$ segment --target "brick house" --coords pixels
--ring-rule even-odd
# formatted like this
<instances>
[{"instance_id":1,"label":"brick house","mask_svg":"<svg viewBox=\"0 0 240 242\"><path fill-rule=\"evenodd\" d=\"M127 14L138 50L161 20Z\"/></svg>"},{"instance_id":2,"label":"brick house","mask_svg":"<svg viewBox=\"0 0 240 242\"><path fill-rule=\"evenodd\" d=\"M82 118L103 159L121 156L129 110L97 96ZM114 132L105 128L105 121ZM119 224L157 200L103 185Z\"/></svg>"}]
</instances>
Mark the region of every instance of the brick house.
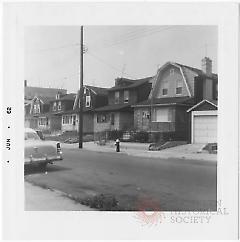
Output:
<instances>
[{"instance_id":1,"label":"brick house","mask_svg":"<svg viewBox=\"0 0 240 242\"><path fill-rule=\"evenodd\" d=\"M134 104L142 101L148 98L151 89L151 85L150 81L152 77L142 79L134 80L123 78L117 78L115 81L115 86L108 90L108 105L95 109L94 122L94 133L97 133L103 131L119 130L122 131L132 129L134 124L134 112L132 106Z\"/></svg>"},{"instance_id":2,"label":"brick house","mask_svg":"<svg viewBox=\"0 0 240 242\"><path fill-rule=\"evenodd\" d=\"M205 57L202 61L202 70L188 66L173 62L168 62L159 69L152 83L153 87L148 99L142 102L133 105L134 109L134 125L137 130L163 134L164 135L173 139L182 139L186 140L189 139L190 131L190 119L187 110L188 110L197 103L208 97L215 98L216 100L217 92L217 74L209 74L209 70L211 70L211 60Z\"/></svg>"},{"instance_id":3,"label":"brick house","mask_svg":"<svg viewBox=\"0 0 240 242\"><path fill-rule=\"evenodd\" d=\"M107 88L96 87L94 86L84 85L83 100L83 133L86 134L93 134L94 132L94 111L95 109L106 105L108 100L107 95ZM78 120L79 122L79 97L77 94L74 99L73 105L71 109L63 113L62 118L62 131L78 131L79 125Z\"/></svg>"}]
</instances>

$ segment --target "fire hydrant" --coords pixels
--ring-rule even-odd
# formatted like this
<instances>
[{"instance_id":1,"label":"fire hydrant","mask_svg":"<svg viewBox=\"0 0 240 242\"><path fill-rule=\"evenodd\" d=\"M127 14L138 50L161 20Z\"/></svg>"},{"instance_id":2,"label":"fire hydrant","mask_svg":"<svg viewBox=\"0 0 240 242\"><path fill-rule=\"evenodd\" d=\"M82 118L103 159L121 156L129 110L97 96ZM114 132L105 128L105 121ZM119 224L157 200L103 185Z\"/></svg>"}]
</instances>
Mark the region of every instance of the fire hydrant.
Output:
<instances>
[{"instance_id":1,"label":"fire hydrant","mask_svg":"<svg viewBox=\"0 0 240 242\"><path fill-rule=\"evenodd\" d=\"M120 152L120 143L119 139L116 139L115 144L116 148L116 152Z\"/></svg>"}]
</instances>

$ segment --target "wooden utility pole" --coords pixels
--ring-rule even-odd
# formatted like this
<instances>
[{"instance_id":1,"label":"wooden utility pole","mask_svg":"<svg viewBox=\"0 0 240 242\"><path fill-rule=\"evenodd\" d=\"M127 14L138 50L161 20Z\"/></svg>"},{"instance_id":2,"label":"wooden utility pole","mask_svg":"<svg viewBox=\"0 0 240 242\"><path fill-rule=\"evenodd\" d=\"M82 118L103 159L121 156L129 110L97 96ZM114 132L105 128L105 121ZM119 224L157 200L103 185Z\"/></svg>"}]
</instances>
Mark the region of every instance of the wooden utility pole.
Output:
<instances>
[{"instance_id":1,"label":"wooden utility pole","mask_svg":"<svg viewBox=\"0 0 240 242\"><path fill-rule=\"evenodd\" d=\"M80 106L79 107L79 148L80 150L83 146L83 26L81 26L80 41L80 71L79 80L80 84L79 97Z\"/></svg>"}]
</instances>

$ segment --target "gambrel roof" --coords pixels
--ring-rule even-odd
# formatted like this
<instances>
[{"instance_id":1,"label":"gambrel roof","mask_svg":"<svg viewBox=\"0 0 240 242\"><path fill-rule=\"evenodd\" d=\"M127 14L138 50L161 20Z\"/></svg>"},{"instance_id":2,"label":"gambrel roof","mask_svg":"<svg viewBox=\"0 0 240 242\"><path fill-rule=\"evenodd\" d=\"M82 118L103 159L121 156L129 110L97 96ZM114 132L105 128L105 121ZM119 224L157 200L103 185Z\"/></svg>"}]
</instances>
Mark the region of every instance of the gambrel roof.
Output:
<instances>
[{"instance_id":1,"label":"gambrel roof","mask_svg":"<svg viewBox=\"0 0 240 242\"><path fill-rule=\"evenodd\" d=\"M194 92L191 82L193 82L193 76L201 76L205 78L217 80L218 79L218 75L214 73L210 75L208 75L201 70L197 68L192 67L175 62L168 62L158 69L157 73L154 78L153 85L153 93L155 93L155 92L154 88L156 84L158 79L162 72L164 70L169 66L173 66L179 68L180 72L181 73L185 84L188 92L189 97L193 97L194 96ZM150 98L152 95L152 91L149 96Z\"/></svg>"}]
</instances>

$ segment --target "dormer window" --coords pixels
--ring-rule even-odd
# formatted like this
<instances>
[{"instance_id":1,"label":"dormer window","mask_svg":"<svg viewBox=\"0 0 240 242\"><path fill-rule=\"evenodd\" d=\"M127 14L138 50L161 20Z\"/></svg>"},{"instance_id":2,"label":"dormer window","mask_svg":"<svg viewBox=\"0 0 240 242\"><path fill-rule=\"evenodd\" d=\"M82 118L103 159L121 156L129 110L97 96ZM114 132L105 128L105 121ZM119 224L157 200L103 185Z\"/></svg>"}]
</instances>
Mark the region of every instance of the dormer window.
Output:
<instances>
[{"instance_id":1,"label":"dormer window","mask_svg":"<svg viewBox=\"0 0 240 242\"><path fill-rule=\"evenodd\" d=\"M61 102L58 102L58 110L61 110L62 106L61 108Z\"/></svg>"},{"instance_id":2,"label":"dormer window","mask_svg":"<svg viewBox=\"0 0 240 242\"><path fill-rule=\"evenodd\" d=\"M56 111L57 109L57 103L55 101L53 104L53 111Z\"/></svg>"},{"instance_id":3,"label":"dormer window","mask_svg":"<svg viewBox=\"0 0 240 242\"><path fill-rule=\"evenodd\" d=\"M115 104L118 104L119 102L119 98L120 94L119 91L116 91L115 94Z\"/></svg>"},{"instance_id":4,"label":"dormer window","mask_svg":"<svg viewBox=\"0 0 240 242\"><path fill-rule=\"evenodd\" d=\"M56 97L57 100L60 99L60 93L58 93L57 92Z\"/></svg>"},{"instance_id":5,"label":"dormer window","mask_svg":"<svg viewBox=\"0 0 240 242\"><path fill-rule=\"evenodd\" d=\"M90 107L91 103L91 97L90 96L86 96L86 107Z\"/></svg>"},{"instance_id":6,"label":"dormer window","mask_svg":"<svg viewBox=\"0 0 240 242\"><path fill-rule=\"evenodd\" d=\"M164 96L168 94L168 83L169 82L165 81L163 82L162 93L163 97Z\"/></svg>"},{"instance_id":7,"label":"dormer window","mask_svg":"<svg viewBox=\"0 0 240 242\"><path fill-rule=\"evenodd\" d=\"M174 69L172 69L174 68L170 69L170 76L174 75Z\"/></svg>"},{"instance_id":8,"label":"dormer window","mask_svg":"<svg viewBox=\"0 0 240 242\"><path fill-rule=\"evenodd\" d=\"M37 107L37 113L40 113L40 104L38 104Z\"/></svg>"},{"instance_id":9,"label":"dormer window","mask_svg":"<svg viewBox=\"0 0 240 242\"><path fill-rule=\"evenodd\" d=\"M124 90L124 103L128 103L129 101L129 91L128 90Z\"/></svg>"},{"instance_id":10,"label":"dormer window","mask_svg":"<svg viewBox=\"0 0 240 242\"><path fill-rule=\"evenodd\" d=\"M176 85L176 94L179 94L177 95L182 94L183 85L182 80L177 80Z\"/></svg>"},{"instance_id":11,"label":"dormer window","mask_svg":"<svg viewBox=\"0 0 240 242\"><path fill-rule=\"evenodd\" d=\"M40 104L34 104L33 107L33 113L35 114L40 113Z\"/></svg>"}]
</instances>

